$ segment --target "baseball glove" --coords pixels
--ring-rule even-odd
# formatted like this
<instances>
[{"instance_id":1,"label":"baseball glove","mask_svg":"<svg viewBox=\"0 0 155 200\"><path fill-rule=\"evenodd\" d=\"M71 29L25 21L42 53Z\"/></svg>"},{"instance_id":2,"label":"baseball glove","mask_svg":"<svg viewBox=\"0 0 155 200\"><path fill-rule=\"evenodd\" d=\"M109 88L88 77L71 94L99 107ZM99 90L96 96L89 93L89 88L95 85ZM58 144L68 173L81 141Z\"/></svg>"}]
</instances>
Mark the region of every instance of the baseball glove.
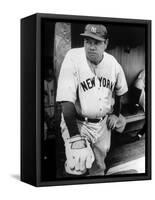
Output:
<instances>
[{"instance_id":1,"label":"baseball glove","mask_svg":"<svg viewBox=\"0 0 155 200\"><path fill-rule=\"evenodd\" d=\"M88 141L85 137L78 135L67 139L67 141L65 143L65 150L66 156L65 169L67 173L77 175L81 175L85 173L86 173L87 169L89 169L91 168L94 161L94 155L89 142Z\"/></svg>"}]
</instances>

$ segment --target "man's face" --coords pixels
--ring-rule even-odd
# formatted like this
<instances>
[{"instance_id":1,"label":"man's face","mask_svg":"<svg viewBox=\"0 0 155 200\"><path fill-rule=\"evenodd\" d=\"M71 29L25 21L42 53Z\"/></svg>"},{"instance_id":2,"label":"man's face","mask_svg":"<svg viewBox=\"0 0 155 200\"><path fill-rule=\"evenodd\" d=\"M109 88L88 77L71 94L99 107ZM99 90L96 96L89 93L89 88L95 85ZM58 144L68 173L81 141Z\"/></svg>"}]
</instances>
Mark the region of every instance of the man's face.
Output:
<instances>
[{"instance_id":1,"label":"man's face","mask_svg":"<svg viewBox=\"0 0 155 200\"><path fill-rule=\"evenodd\" d=\"M103 56L103 54L107 46L108 40L105 39L105 41L102 41L96 40L92 38L85 38L84 41L84 45L87 59L91 62L95 64L97 64L102 60Z\"/></svg>"}]
</instances>

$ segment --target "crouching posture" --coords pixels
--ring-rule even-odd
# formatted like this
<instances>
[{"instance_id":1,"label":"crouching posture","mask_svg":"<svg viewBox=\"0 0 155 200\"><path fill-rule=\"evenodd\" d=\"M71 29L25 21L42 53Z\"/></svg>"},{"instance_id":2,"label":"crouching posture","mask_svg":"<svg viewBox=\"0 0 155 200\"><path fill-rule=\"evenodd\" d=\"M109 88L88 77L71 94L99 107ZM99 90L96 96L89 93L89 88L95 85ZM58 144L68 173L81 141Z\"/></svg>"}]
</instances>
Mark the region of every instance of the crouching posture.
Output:
<instances>
[{"instance_id":1,"label":"crouching posture","mask_svg":"<svg viewBox=\"0 0 155 200\"><path fill-rule=\"evenodd\" d=\"M89 172L89 175L104 175L105 169L106 169L105 162L106 155L110 148L111 134L111 130L115 130L119 132L123 131L125 127L125 119L120 113L120 99L123 94L127 92L128 89L124 73L120 65L113 56L105 52L108 44L107 30L105 26L101 25L88 24L85 28L85 32L80 35L84 37L84 47L72 49L68 51L62 64L58 80L57 97L57 102L60 102L62 106L62 113L61 128L62 136L64 140L66 157L65 169L68 174L81 175Z\"/></svg>"}]
</instances>

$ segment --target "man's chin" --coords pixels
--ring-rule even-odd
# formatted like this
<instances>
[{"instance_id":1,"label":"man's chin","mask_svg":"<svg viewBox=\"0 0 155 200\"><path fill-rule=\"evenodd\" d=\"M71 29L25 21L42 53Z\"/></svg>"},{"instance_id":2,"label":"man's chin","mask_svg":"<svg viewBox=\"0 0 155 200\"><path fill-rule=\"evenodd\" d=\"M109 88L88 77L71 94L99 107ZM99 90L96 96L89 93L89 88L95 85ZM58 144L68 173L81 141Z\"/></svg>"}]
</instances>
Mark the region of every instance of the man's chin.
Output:
<instances>
[{"instance_id":1,"label":"man's chin","mask_svg":"<svg viewBox=\"0 0 155 200\"><path fill-rule=\"evenodd\" d=\"M98 63L98 59L94 56L90 56L89 55L88 60L94 64L97 64Z\"/></svg>"}]
</instances>

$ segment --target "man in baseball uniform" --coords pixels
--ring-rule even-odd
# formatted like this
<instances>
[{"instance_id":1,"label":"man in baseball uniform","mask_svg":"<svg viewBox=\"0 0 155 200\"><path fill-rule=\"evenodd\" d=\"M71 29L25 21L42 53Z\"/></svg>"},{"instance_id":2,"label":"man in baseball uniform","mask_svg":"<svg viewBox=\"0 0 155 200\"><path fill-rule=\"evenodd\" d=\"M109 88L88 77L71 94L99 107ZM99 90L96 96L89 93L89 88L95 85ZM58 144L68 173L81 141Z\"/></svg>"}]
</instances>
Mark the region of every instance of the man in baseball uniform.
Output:
<instances>
[{"instance_id":1,"label":"man in baseball uniform","mask_svg":"<svg viewBox=\"0 0 155 200\"><path fill-rule=\"evenodd\" d=\"M111 130L115 130L121 132L125 129L125 119L120 113L120 99L122 95L126 93L128 89L125 76L121 66L120 65L113 56L105 52L108 44L108 35L106 27L102 25L92 24L88 24L85 28L85 32L80 35L84 38L84 47L69 50L64 59L60 72L58 81L57 96L56 100L61 103L62 109L61 131L65 146L66 160L65 165L65 169L68 174L83 175L87 172L91 175L104 175L106 167L105 164L105 159L110 147L111 135Z\"/></svg>"}]
</instances>

